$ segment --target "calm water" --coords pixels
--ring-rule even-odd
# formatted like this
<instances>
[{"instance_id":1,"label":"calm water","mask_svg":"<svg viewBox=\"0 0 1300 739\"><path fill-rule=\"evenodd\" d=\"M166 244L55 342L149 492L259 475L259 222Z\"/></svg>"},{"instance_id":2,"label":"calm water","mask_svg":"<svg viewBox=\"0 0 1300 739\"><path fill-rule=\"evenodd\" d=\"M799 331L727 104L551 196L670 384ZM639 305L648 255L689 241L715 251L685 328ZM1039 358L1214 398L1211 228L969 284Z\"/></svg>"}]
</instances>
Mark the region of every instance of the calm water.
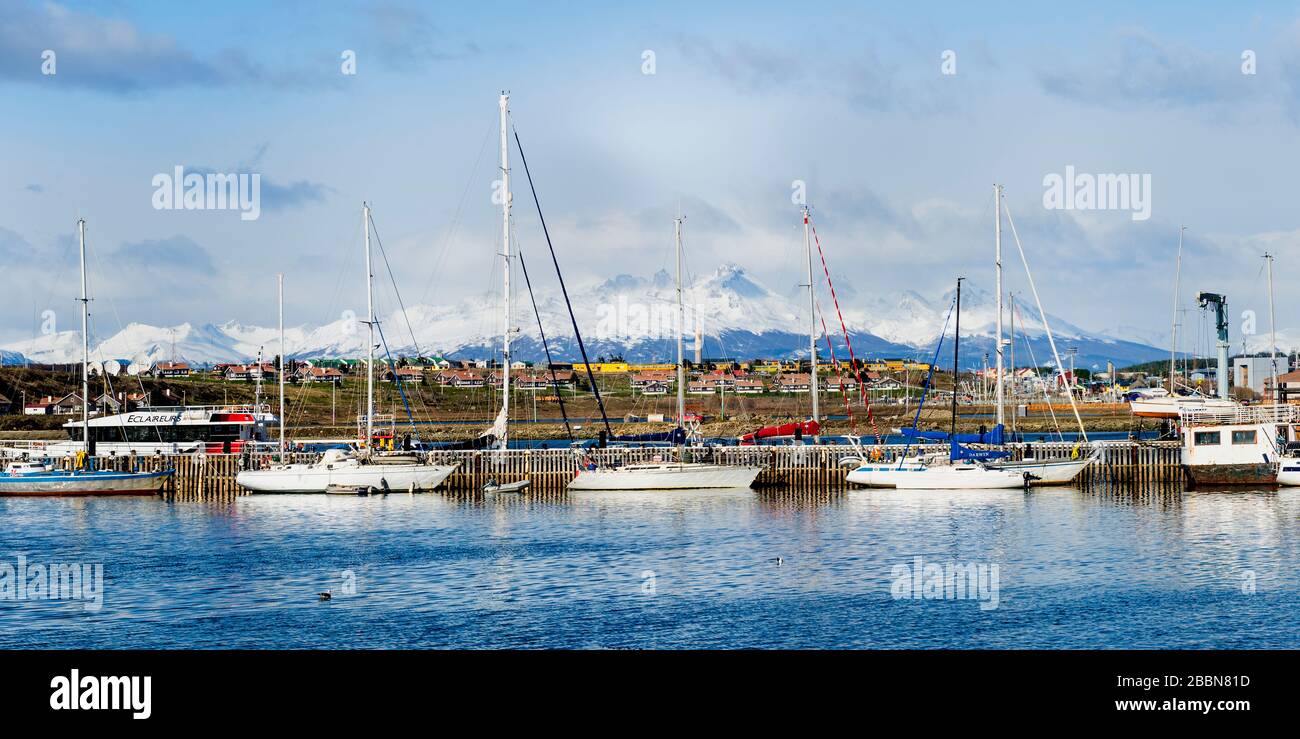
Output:
<instances>
[{"instance_id":1,"label":"calm water","mask_svg":"<svg viewBox=\"0 0 1300 739\"><path fill-rule=\"evenodd\" d=\"M0 647L74 648L693 647L1140 647L1300 647L1300 521L1300 491L1122 494L1063 489L1040 492L853 491L833 496L761 492L597 493L502 499L432 495L361 498L326 496L259 496L218 504L162 502L156 499L82 500L0 499L0 567L24 555L32 562L103 562L106 589L101 611L88 613L81 603L0 600ZM896 565L913 566L918 555L927 563L998 564L998 604L985 611L976 600L892 598ZM329 603L316 598L323 589L336 593Z\"/></svg>"}]
</instances>

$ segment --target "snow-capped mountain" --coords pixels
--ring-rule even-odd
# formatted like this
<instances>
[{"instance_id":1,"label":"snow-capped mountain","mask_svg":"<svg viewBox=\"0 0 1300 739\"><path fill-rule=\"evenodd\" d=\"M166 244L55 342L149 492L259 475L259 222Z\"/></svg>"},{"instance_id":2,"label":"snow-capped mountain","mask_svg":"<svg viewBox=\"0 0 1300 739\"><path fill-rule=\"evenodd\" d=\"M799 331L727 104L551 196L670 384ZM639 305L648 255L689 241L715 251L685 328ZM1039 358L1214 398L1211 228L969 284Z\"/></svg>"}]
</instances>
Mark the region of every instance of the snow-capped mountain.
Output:
<instances>
[{"instance_id":1,"label":"snow-capped mountain","mask_svg":"<svg viewBox=\"0 0 1300 739\"><path fill-rule=\"evenodd\" d=\"M687 353L693 356L696 331L703 335L703 355L711 357L807 357L809 315L802 296L781 296L734 264L725 264L685 289ZM589 358L621 356L631 361L666 360L674 356L678 326L677 293L673 279L662 271L648 277L623 274L570 293ZM125 359L140 365L172 358L196 364L252 360L261 346L268 357L278 352L278 330L230 322L218 325L185 323L167 328L135 323L94 346L94 359ZM393 355L436 354L464 358L491 357L500 349L500 295L484 293L452 305L415 305L381 319L383 343ZM890 356L929 357L945 325L954 298L950 293L930 299L909 290L849 304L843 294L841 303L854 351L859 358ZM362 317L347 315L329 324L286 328L287 353L296 358L358 356L365 354L367 330ZM1162 357L1165 349L1092 333L1048 314L1060 352L1075 346L1077 366L1092 366L1110 361L1120 365ZM983 353L992 350L996 316L994 296L969 282L962 294L962 366L980 366ZM537 295L538 312L556 361L580 358L565 304L558 293ZM36 362L61 363L78 361L81 340L75 331L43 336L1 347ZM1052 361L1037 308L1017 297L1017 362L1046 364ZM532 306L523 292L514 303L517 332L512 348L515 358L533 361L545 359ZM837 358L848 359L842 333L828 294L822 294L818 303ZM825 339L819 340L819 355L826 359Z\"/></svg>"}]
</instances>

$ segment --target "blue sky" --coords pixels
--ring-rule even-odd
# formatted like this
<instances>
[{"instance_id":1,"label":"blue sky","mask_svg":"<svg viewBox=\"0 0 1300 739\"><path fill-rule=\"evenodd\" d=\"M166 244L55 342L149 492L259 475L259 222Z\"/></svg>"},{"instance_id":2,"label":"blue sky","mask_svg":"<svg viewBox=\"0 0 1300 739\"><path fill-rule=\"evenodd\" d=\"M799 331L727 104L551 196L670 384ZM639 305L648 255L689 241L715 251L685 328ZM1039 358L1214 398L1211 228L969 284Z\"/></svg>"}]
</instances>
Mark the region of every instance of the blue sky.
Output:
<instances>
[{"instance_id":1,"label":"blue sky","mask_svg":"<svg viewBox=\"0 0 1300 739\"><path fill-rule=\"evenodd\" d=\"M1259 256L1266 248L1278 254L1278 323L1292 327L1299 221L1293 173L1300 169L1300 12L1288 4L1092 3L1066 11L1043 4L767 3L282 3L44 2L0 0L0 137L1 342L31 337L42 309L74 309L72 234L81 215L102 271L95 284L101 335L126 322L274 322L274 272L286 272L291 323L323 323L365 299L358 288L360 201L369 199L406 301L449 301L493 287L498 211L491 202L497 91L507 89L567 278L577 283L625 272L648 274L670 263L673 210L685 211L691 267L699 273L731 260L782 292L799 281L798 214L790 199L791 181L804 180L838 281L865 297L906 289L936 295L962 273L991 288L991 182L1002 182L1050 311L1092 330L1121 326L1158 335L1166 331L1178 223L1188 224L1184 288L1226 292L1234 311L1266 309ZM228 212L154 210L151 177L176 167L262 174L263 215L249 223ZM1069 166L1092 173L1150 173L1153 216L1134 222L1127 212L1051 211L1042 207L1043 177ZM520 176L515 193L520 243L528 254L544 246ZM357 52L357 75L340 74L342 50ZM40 74L44 49L57 52L57 74ZM943 51L956 51L956 75L940 74ZM1256 53L1257 74L1241 74L1243 50ZM655 52L655 75L641 73L645 50Z\"/></svg>"}]
</instances>

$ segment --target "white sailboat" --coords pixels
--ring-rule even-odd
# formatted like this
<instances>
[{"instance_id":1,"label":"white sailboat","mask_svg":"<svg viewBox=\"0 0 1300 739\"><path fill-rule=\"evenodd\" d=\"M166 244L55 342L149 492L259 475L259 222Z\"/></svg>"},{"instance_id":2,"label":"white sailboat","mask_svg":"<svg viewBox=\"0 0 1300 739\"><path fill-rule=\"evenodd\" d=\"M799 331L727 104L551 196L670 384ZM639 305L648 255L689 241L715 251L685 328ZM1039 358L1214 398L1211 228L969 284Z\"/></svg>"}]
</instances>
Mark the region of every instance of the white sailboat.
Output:
<instances>
[{"instance_id":1,"label":"white sailboat","mask_svg":"<svg viewBox=\"0 0 1300 739\"><path fill-rule=\"evenodd\" d=\"M320 460L312 463L282 464L259 470L243 470L236 476L237 484L255 493L323 493L344 488L386 490L433 490L455 471L456 466L413 463L409 455L395 455L388 458L372 449L374 406L374 330L376 323L373 298L373 273L370 243L370 207L363 202L369 338L368 346L366 435L363 449L359 452L337 449L327 450ZM283 381L286 359L286 347L283 324L283 283L281 274L279 282L280 346L279 398L281 419L280 424L279 449L282 460L286 454Z\"/></svg>"},{"instance_id":2,"label":"white sailboat","mask_svg":"<svg viewBox=\"0 0 1300 739\"><path fill-rule=\"evenodd\" d=\"M1042 459L1027 458L1017 461L990 462L987 467L995 470L1011 472L1021 477L1025 484L1036 486L1068 484L1101 455L1097 452L1088 456L1075 459ZM996 420L997 424L1005 426L1004 361L1005 342L1003 337L1002 244L1002 186L994 184L995 208L995 263L997 298L996 341ZM1038 305L1041 319L1055 355L1056 351L1055 344L1048 321L1026 262L1025 267L1035 301ZM1070 386L1075 380L1071 375L1067 390L1082 440L1087 443L1087 433L1075 405L1073 390ZM1062 367L1057 356L1058 367Z\"/></svg>"},{"instance_id":3,"label":"white sailboat","mask_svg":"<svg viewBox=\"0 0 1300 739\"><path fill-rule=\"evenodd\" d=\"M764 468L756 466L741 466L686 462L680 459L685 450L678 447L679 461L629 465L612 468L601 468L593 464L585 465L567 487L572 491L611 490L664 490L750 487ZM682 282L682 260L681 235L682 217L675 218L676 273L678 310L679 318L677 329L677 418L680 426L685 416L685 378L682 333L685 327Z\"/></svg>"}]
</instances>

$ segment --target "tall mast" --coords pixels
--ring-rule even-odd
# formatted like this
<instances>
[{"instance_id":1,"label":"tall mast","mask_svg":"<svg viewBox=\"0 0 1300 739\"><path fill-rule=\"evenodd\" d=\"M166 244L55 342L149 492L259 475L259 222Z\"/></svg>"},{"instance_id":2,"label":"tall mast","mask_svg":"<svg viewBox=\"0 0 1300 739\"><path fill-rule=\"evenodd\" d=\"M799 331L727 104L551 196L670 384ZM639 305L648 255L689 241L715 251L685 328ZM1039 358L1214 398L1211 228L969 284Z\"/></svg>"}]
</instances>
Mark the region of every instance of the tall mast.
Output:
<instances>
[{"instance_id":1,"label":"tall mast","mask_svg":"<svg viewBox=\"0 0 1300 739\"><path fill-rule=\"evenodd\" d=\"M952 415L950 430L950 435L955 435L957 419L957 401L959 370L960 319L961 311L961 283L965 278L959 277L957 281L955 310L956 314L954 335L953 366L953 389L951 409Z\"/></svg>"},{"instance_id":2,"label":"tall mast","mask_svg":"<svg viewBox=\"0 0 1300 739\"><path fill-rule=\"evenodd\" d=\"M1004 352L1003 339L1003 308L1001 246L1001 185L993 185L995 204L995 251L997 306L996 331L996 379L997 383L996 392L996 423L1000 425L1005 424L1004 399L1004 375L1003 356Z\"/></svg>"},{"instance_id":3,"label":"tall mast","mask_svg":"<svg viewBox=\"0 0 1300 739\"><path fill-rule=\"evenodd\" d=\"M280 346L280 356L278 372L279 410L280 441L279 446L283 464L283 456L286 450L285 433L285 410L284 377L287 367L285 351L286 347L284 325L283 298L283 272L277 275Z\"/></svg>"},{"instance_id":4,"label":"tall mast","mask_svg":"<svg viewBox=\"0 0 1300 739\"><path fill-rule=\"evenodd\" d=\"M682 286L683 272L681 238L681 229L683 218L679 216L674 219L675 229L676 273L678 312L679 314L678 327L676 334L677 366L677 410L678 426L684 428L685 402L685 378L682 333L685 328L684 321L685 317Z\"/></svg>"},{"instance_id":5,"label":"tall mast","mask_svg":"<svg viewBox=\"0 0 1300 739\"><path fill-rule=\"evenodd\" d=\"M502 232L504 264L503 269L503 297L504 305L502 371L502 412L506 421L503 426L500 441L501 448L508 448L508 427L510 392L510 345L511 323L510 287L511 265L510 236L510 225L512 198L510 191L510 171L508 161L508 137L509 93L503 91L499 99L500 112L500 151L503 193L502 212Z\"/></svg>"},{"instance_id":6,"label":"tall mast","mask_svg":"<svg viewBox=\"0 0 1300 739\"><path fill-rule=\"evenodd\" d=\"M1180 226L1178 248L1176 260L1176 271L1173 301L1173 317L1171 333L1171 353L1169 379L1169 390L1171 394L1175 394L1175 368L1177 349L1177 336L1179 305L1180 277L1181 273L1181 255L1183 244L1183 235L1187 226Z\"/></svg>"},{"instance_id":7,"label":"tall mast","mask_svg":"<svg viewBox=\"0 0 1300 739\"><path fill-rule=\"evenodd\" d=\"M811 245L809 230L809 212L807 206L803 206L803 212L804 234L807 257L807 268L810 322L809 338L810 354L810 389L811 395L812 421L819 421L819 407L817 365L817 333L816 329L817 321L815 297L815 284L813 279Z\"/></svg>"},{"instance_id":8,"label":"tall mast","mask_svg":"<svg viewBox=\"0 0 1300 739\"><path fill-rule=\"evenodd\" d=\"M370 231L371 213L369 203L363 202L363 222L364 227L366 283L367 299L367 320L368 332L366 429L365 444L368 449L373 438L374 392L374 379L373 366L375 345L374 340L375 319L373 297L373 271L372 267Z\"/></svg>"},{"instance_id":9,"label":"tall mast","mask_svg":"<svg viewBox=\"0 0 1300 739\"><path fill-rule=\"evenodd\" d=\"M1264 257L1267 261L1268 272L1270 327L1270 345L1272 386L1275 396L1278 391L1278 382L1275 325L1274 308L1273 275L1272 268L1273 256L1266 252Z\"/></svg>"},{"instance_id":10,"label":"tall mast","mask_svg":"<svg viewBox=\"0 0 1300 739\"><path fill-rule=\"evenodd\" d=\"M90 454L89 433L89 413L88 409L89 399L88 365L89 359L88 336L88 287L86 267L85 232L85 219L79 219L78 224L81 280L82 326L83 359L82 364L82 396L83 440L86 456Z\"/></svg>"}]
</instances>

